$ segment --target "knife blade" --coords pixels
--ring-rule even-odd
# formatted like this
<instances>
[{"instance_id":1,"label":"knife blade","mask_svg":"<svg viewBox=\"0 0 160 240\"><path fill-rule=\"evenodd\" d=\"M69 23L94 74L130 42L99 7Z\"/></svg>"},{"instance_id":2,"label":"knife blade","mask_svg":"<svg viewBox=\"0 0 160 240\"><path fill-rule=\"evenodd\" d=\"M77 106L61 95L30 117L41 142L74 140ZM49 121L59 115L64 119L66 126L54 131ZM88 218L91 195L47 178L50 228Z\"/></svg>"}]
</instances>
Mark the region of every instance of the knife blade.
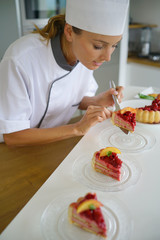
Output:
<instances>
[{"instance_id":1,"label":"knife blade","mask_svg":"<svg viewBox=\"0 0 160 240\"><path fill-rule=\"evenodd\" d=\"M113 101L114 99L115 107L115 111L121 110L119 102L117 96L113 95L112 94ZM110 88L114 88L116 91L116 86L113 80L109 82L110 86ZM124 133L128 135L129 133L129 131L121 127L119 127Z\"/></svg>"}]
</instances>

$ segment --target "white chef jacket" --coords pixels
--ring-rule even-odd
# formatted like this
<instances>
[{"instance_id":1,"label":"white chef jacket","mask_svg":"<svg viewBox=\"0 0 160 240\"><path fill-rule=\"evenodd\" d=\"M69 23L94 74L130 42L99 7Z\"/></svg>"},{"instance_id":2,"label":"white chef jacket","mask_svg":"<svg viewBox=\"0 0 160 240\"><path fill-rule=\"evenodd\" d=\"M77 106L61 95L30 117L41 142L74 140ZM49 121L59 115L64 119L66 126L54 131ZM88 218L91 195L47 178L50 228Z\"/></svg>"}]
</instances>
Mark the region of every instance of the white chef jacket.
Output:
<instances>
[{"instance_id":1,"label":"white chef jacket","mask_svg":"<svg viewBox=\"0 0 160 240\"><path fill-rule=\"evenodd\" d=\"M3 142L3 133L10 133L30 128L34 128L38 127L43 128L48 128L57 126L67 124L77 109L81 101L84 96L94 96L98 86L93 76L93 71L88 69L79 62L76 66L73 67L67 64L60 47L60 40L59 36L51 40L48 45L41 38L40 34L29 34L15 41L7 50L0 64L0 141Z\"/></svg>"}]
</instances>

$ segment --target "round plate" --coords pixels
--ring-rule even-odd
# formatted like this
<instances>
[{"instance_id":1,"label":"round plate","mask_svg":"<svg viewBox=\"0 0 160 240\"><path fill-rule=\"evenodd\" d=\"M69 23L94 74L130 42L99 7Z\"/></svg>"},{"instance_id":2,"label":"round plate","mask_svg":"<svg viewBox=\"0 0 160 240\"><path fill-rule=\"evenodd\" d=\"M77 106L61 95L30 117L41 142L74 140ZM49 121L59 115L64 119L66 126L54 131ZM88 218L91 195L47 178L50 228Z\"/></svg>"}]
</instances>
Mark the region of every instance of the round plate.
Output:
<instances>
[{"instance_id":1,"label":"round plate","mask_svg":"<svg viewBox=\"0 0 160 240\"><path fill-rule=\"evenodd\" d=\"M98 140L99 142L100 148L104 148L107 146L112 146L117 148L126 153L126 152L135 153L150 149L155 145L156 141L156 139L154 135L152 135L152 133L146 130L136 126L134 133L130 133L127 135L122 132L118 127L114 126L110 127L112 128L107 128L101 131L98 136Z\"/></svg>"},{"instance_id":2,"label":"round plate","mask_svg":"<svg viewBox=\"0 0 160 240\"><path fill-rule=\"evenodd\" d=\"M123 154L120 155L120 158L123 162L121 169L121 180L119 181L103 174L95 171L92 166L91 163L92 156L88 154L86 154L78 157L75 161L73 165L72 170L73 178L77 181L90 188L93 189L105 192L111 192L120 191L125 189L137 183L138 180L141 174L141 169L138 163L134 161L130 160Z\"/></svg>"},{"instance_id":3,"label":"round plate","mask_svg":"<svg viewBox=\"0 0 160 240\"><path fill-rule=\"evenodd\" d=\"M48 205L43 214L41 218L41 227L43 235L46 240L83 240L81 239L88 240L99 240L103 238L88 232L79 228L74 225L69 223L68 218L68 207L70 203L77 201L78 198L85 195L86 193L81 194L79 193L75 194L67 195L67 193L63 193L63 194L59 196ZM119 200L113 197L106 197L97 195L98 200L102 202L104 206L101 208L104 216L107 228L107 240L115 239L120 240L129 239L133 225L130 215L124 204Z\"/></svg>"}]
</instances>

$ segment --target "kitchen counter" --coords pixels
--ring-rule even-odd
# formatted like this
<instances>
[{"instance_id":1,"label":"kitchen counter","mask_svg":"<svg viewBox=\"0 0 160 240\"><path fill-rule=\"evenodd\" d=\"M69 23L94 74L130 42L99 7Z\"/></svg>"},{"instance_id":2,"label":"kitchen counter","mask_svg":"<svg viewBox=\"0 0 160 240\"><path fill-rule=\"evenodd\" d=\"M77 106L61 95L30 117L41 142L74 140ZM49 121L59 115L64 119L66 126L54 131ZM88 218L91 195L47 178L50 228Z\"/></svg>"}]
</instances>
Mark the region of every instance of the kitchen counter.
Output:
<instances>
[{"instance_id":1,"label":"kitchen counter","mask_svg":"<svg viewBox=\"0 0 160 240\"><path fill-rule=\"evenodd\" d=\"M160 62L152 61L146 58L142 58L135 56L129 56L127 60L128 63L134 63L146 65L148 66L160 68Z\"/></svg>"}]
</instances>

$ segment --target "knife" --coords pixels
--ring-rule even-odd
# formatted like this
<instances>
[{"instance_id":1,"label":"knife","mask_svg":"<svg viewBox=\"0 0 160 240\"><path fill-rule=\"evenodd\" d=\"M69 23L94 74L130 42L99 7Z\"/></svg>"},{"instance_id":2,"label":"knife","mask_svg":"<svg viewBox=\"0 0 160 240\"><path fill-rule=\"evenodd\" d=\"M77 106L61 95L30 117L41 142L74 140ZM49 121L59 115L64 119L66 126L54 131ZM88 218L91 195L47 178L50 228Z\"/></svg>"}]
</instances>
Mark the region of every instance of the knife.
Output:
<instances>
[{"instance_id":1,"label":"knife","mask_svg":"<svg viewBox=\"0 0 160 240\"><path fill-rule=\"evenodd\" d=\"M121 110L119 102L117 96L113 95L112 94L113 101L114 99L115 107L115 111ZM116 91L116 87L114 81L113 80L109 82L110 86L110 88L114 88ZM124 133L128 135L129 133L129 131L121 127L119 127Z\"/></svg>"}]
</instances>

